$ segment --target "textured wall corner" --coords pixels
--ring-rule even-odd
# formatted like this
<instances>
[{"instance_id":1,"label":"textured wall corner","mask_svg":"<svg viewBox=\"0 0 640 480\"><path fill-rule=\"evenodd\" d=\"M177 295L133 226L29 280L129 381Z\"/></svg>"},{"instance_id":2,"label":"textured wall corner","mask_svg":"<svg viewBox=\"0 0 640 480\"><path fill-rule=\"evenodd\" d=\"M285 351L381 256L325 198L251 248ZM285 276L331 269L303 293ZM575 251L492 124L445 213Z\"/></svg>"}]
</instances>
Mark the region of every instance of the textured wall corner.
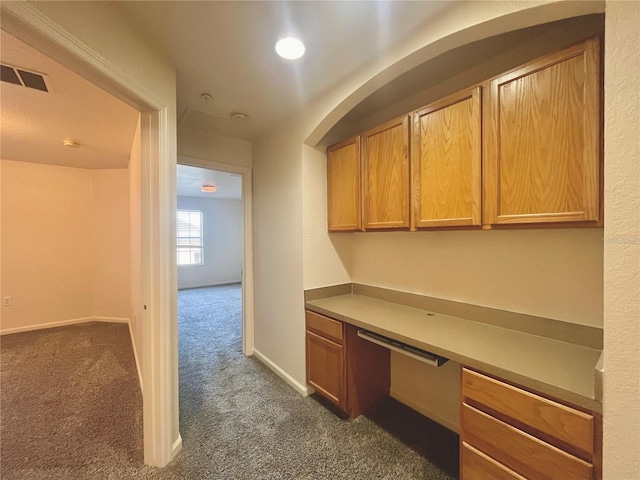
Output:
<instances>
[{"instance_id":1,"label":"textured wall corner","mask_svg":"<svg viewBox=\"0 0 640 480\"><path fill-rule=\"evenodd\" d=\"M608 1L606 5L605 73L605 174L604 287L604 478L619 479L640 478L640 405L637 400L640 393L640 141L640 41L637 27L640 23L640 2Z\"/></svg>"}]
</instances>

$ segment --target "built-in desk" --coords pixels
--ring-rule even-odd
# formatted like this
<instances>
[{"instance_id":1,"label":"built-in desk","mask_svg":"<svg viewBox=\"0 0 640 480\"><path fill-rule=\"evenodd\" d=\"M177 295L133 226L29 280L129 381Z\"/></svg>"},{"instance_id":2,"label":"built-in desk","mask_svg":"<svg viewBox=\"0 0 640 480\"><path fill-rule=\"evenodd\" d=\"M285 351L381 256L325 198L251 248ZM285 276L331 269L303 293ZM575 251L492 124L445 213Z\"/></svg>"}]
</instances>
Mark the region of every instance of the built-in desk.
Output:
<instances>
[{"instance_id":1,"label":"built-in desk","mask_svg":"<svg viewBox=\"0 0 640 480\"><path fill-rule=\"evenodd\" d=\"M357 416L389 393L389 356L378 344L368 350L362 343L372 339L364 330L460 363L460 475L462 479L495 478L515 479L536 478L601 480L602 440L601 369L602 330L568 323L355 284L346 284L305 292L307 315L307 381L351 416ZM373 335L373 340L385 340Z\"/></svg>"},{"instance_id":2,"label":"built-in desk","mask_svg":"<svg viewBox=\"0 0 640 480\"><path fill-rule=\"evenodd\" d=\"M307 309L431 352L548 395L596 412L602 412L601 400L595 396L602 389L596 385L597 375L596 367L602 350L594 347L597 341L591 341L592 346L586 346L584 327L541 318L539 323L544 324L547 332L536 331L534 326L528 329L539 334L534 334L516 329L507 328L509 312L500 311L496 316L501 316L501 326L398 303L357 292L362 291L389 298L389 291L352 287L325 291L329 295L308 295L306 305ZM519 329L522 322L520 314L511 314L514 318L514 323ZM576 329L575 337L582 343L570 343L571 329ZM553 338L555 329L562 339ZM526 317L530 323L535 322L535 317ZM440 305L440 311L448 307Z\"/></svg>"}]
</instances>

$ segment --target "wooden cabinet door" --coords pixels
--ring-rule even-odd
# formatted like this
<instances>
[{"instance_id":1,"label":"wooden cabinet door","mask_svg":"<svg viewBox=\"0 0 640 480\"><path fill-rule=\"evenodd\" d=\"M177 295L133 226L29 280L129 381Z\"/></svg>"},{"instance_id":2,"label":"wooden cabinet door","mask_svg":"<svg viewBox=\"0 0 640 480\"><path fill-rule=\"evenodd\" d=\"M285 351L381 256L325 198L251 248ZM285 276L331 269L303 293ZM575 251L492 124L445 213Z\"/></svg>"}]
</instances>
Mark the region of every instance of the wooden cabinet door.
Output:
<instances>
[{"instance_id":1,"label":"wooden cabinet door","mask_svg":"<svg viewBox=\"0 0 640 480\"><path fill-rule=\"evenodd\" d=\"M363 134L363 188L364 192L363 211L363 221L365 230L409 228L409 162L408 155L409 145L408 116L404 116L398 119L383 124Z\"/></svg>"},{"instance_id":2,"label":"wooden cabinet door","mask_svg":"<svg viewBox=\"0 0 640 480\"><path fill-rule=\"evenodd\" d=\"M452 226L481 226L481 119L480 86L460 92L412 113L412 139L411 162L413 202L412 217L412 228Z\"/></svg>"},{"instance_id":3,"label":"wooden cabinet door","mask_svg":"<svg viewBox=\"0 0 640 480\"><path fill-rule=\"evenodd\" d=\"M328 231L354 231L361 230L361 173L360 150L360 137L356 137L327 148L327 177Z\"/></svg>"},{"instance_id":4,"label":"wooden cabinet door","mask_svg":"<svg viewBox=\"0 0 640 480\"><path fill-rule=\"evenodd\" d=\"M345 385L346 381L345 372L344 350L343 346L331 341L312 332L306 331L306 353L307 383L325 397L346 411L347 409L345 393L346 389Z\"/></svg>"},{"instance_id":5,"label":"wooden cabinet door","mask_svg":"<svg viewBox=\"0 0 640 480\"><path fill-rule=\"evenodd\" d=\"M600 104L599 43L597 39L592 39L560 52L548 55L491 81L490 88L490 123L486 140L485 177L485 223L496 224L563 222L598 222L600 214Z\"/></svg>"}]
</instances>

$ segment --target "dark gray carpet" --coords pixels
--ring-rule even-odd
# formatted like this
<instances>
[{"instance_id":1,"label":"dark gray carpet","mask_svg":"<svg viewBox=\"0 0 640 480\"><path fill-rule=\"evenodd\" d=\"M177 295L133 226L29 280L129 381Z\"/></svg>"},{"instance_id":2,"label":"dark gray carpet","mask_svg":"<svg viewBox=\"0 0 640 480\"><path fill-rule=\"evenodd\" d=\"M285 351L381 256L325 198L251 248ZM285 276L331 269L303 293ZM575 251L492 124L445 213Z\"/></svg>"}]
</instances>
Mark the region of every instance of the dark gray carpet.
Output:
<instances>
[{"instance_id":1,"label":"dark gray carpet","mask_svg":"<svg viewBox=\"0 0 640 480\"><path fill-rule=\"evenodd\" d=\"M75 419L69 431L78 445L94 444L90 447L74 449L74 455L68 454L68 463L57 466L55 456L42 454L38 471L30 467L30 448L35 443L61 441L33 436L15 426L22 422L30 422L32 408L23 409L16 397L22 391L11 386L7 395L15 399L5 407L5 341L27 334L16 334L2 339L3 384L2 427L2 478L74 478L241 479L452 479L457 477L459 437L391 399L370 414L350 421L340 419L312 398L303 398L257 360L241 355L241 320L240 285L225 286L179 291L180 390L180 418L184 449L167 469L159 470L142 466L140 412L140 399L135 383L135 366L130 358L128 368L130 380L119 380L127 389L127 405L135 404L134 409L122 418L102 416L103 423L125 435L129 447L112 446L107 439L115 436L95 429L84 430ZM14 341L30 352L16 363L16 347L6 349L15 356L7 355L7 372L22 362L40 364L40 377L46 377L49 371L47 362L38 358L39 351L27 345L31 340ZM28 382L31 396L37 399L43 395L36 378ZM123 395L110 393L107 382L100 387L105 403ZM5 449L4 438L19 430L22 440L12 440L12 447ZM80 375L88 385L100 383L100 375ZM42 423L57 422L61 414L54 409ZM31 367L16 368L31 377L35 369ZM13 427L5 429L5 417L11 419ZM6 383L12 383L16 373L9 373ZM128 430L115 424L128 421ZM94 362L92 353L85 361ZM52 330L40 334L45 338ZM46 453L51 446L40 448Z\"/></svg>"},{"instance_id":2,"label":"dark gray carpet","mask_svg":"<svg viewBox=\"0 0 640 480\"><path fill-rule=\"evenodd\" d=\"M142 465L142 403L127 325L94 322L77 325L2 336L0 340L0 388L0 470L2 479L55 479L122 478Z\"/></svg>"}]
</instances>

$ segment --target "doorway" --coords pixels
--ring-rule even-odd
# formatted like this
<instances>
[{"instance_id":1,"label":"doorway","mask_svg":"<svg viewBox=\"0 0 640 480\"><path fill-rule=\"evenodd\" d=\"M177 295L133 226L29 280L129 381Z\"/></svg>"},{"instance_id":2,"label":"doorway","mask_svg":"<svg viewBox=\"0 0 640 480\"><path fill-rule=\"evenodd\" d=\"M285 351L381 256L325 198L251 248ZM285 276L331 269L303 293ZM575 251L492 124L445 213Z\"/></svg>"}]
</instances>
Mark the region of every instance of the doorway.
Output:
<instances>
[{"instance_id":1,"label":"doorway","mask_svg":"<svg viewBox=\"0 0 640 480\"><path fill-rule=\"evenodd\" d=\"M203 342L223 343L242 354L242 322L243 231L243 198L241 174L182 164L177 164L176 258L178 286L178 324L180 369L187 367L186 346L194 347L194 351L209 352Z\"/></svg>"},{"instance_id":2,"label":"doorway","mask_svg":"<svg viewBox=\"0 0 640 480\"><path fill-rule=\"evenodd\" d=\"M165 89L145 86L144 74L132 69L126 72L69 33L30 4L5 2L2 6L1 25L2 29L141 112L140 118L141 156L140 183L141 200L140 211L142 264L141 273L142 293L141 297L142 349L142 375L144 379L143 401L144 459L147 464L160 467L165 466L181 449L181 440L178 428L177 377L177 358L172 354L175 350L175 293L172 288L175 283L175 268L167 260L173 248L173 227L175 180L175 96ZM171 79L167 76L158 79L159 83L170 83ZM160 65L151 61L148 65Z\"/></svg>"},{"instance_id":3,"label":"doorway","mask_svg":"<svg viewBox=\"0 0 640 480\"><path fill-rule=\"evenodd\" d=\"M239 284L241 344L241 353L246 356L252 355L254 334L253 321L253 288L251 168L226 164L179 155L177 169L177 211L182 211L182 220L176 215L176 225L190 218L197 226L200 216L188 212L202 212L201 223L203 237L199 240L176 239L176 263L178 270L178 290ZM213 187L214 191L207 192L203 186ZM206 210L198 210L204 205ZM208 231L210 239L206 239ZM207 206L207 199L211 205Z\"/></svg>"},{"instance_id":4,"label":"doorway","mask_svg":"<svg viewBox=\"0 0 640 480\"><path fill-rule=\"evenodd\" d=\"M246 306L251 304L246 293L249 286L245 278L251 269L246 269L250 226L247 210L250 204L246 197L249 171L228 166L219 166L215 169L195 159L180 157L176 172L177 183L176 216L176 259L177 273L180 430L187 438L195 428L198 416L212 402L211 389L216 388L215 378L222 369L233 369L243 355L251 354L252 331Z\"/></svg>"}]
</instances>

